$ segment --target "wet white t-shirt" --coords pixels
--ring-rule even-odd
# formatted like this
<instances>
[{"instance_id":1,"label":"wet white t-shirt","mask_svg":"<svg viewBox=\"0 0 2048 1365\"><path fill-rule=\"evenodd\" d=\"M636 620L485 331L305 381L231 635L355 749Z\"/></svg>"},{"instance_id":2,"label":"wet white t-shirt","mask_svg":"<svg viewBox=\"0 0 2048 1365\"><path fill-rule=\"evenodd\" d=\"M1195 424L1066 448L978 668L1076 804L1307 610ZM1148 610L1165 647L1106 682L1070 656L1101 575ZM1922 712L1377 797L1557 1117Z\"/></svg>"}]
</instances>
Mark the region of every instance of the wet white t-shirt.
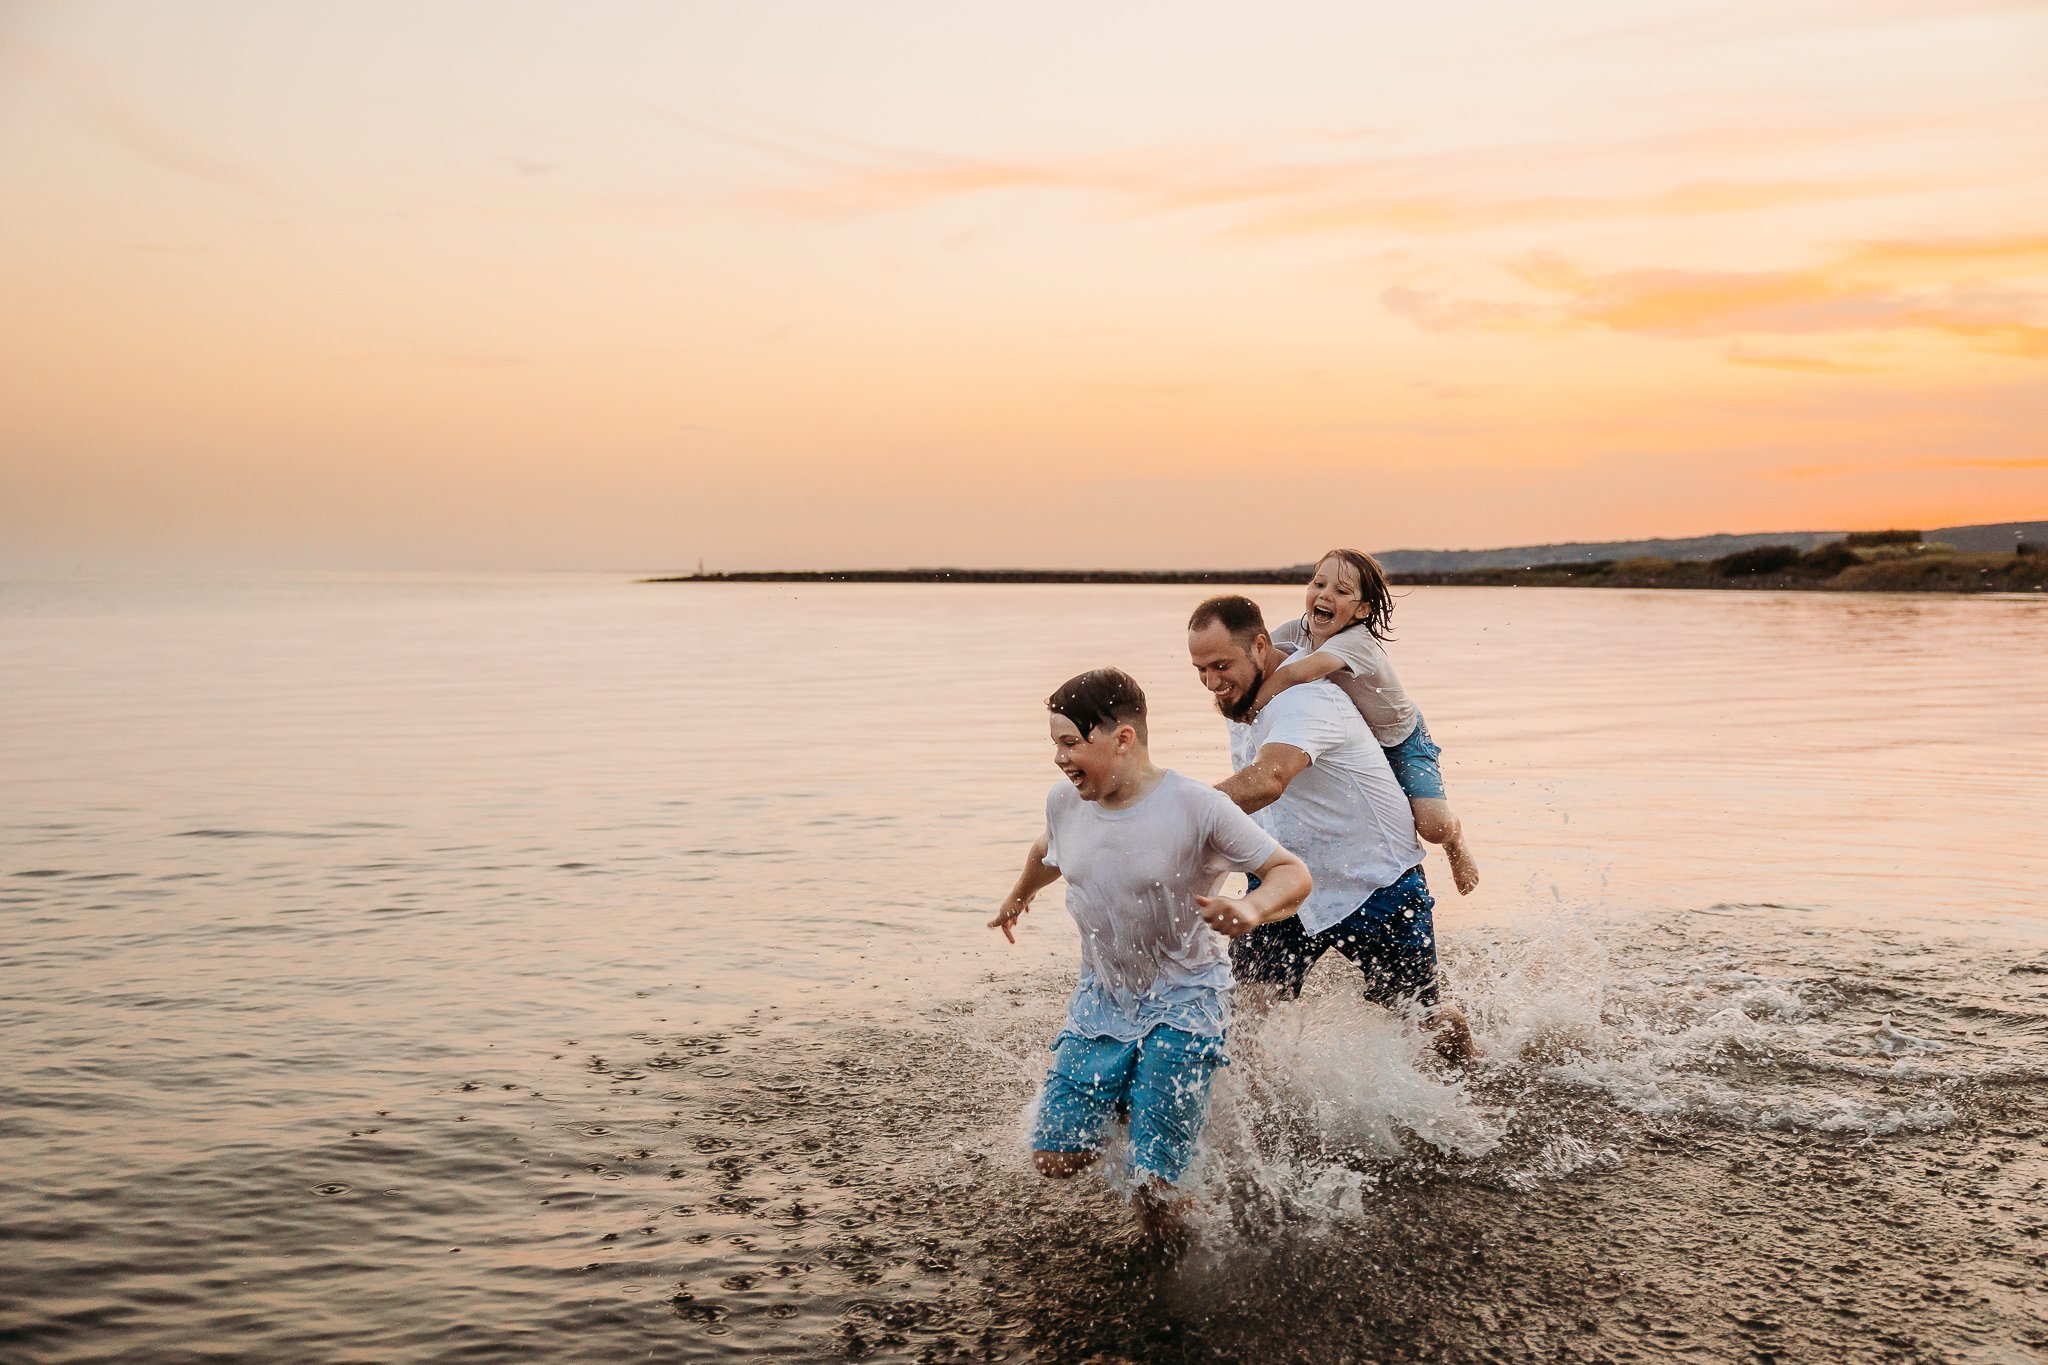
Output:
<instances>
[{"instance_id":1,"label":"wet white t-shirt","mask_svg":"<svg viewBox=\"0 0 2048 1365\"><path fill-rule=\"evenodd\" d=\"M1227 940L1204 923L1193 897L1208 892L1222 872L1254 872L1272 856L1276 842L1220 791L1169 769L1154 789L1134 805L1115 810L1083 799L1068 781L1052 787L1046 802L1048 863L1058 867L1066 883L1066 904L1081 933L1080 983L1069 1009L1066 1032L1136 1041L1161 1023L1203 1036L1222 1036L1227 1024L1231 972Z\"/></svg>"},{"instance_id":2,"label":"wet white t-shirt","mask_svg":"<svg viewBox=\"0 0 2048 1365\"><path fill-rule=\"evenodd\" d=\"M1260 825L1307 864L1315 885L1299 914L1303 929L1316 934L1348 917L1374 893L1424 861L1409 800L1396 781L1384 751L1350 700L1328 680L1287 688L1267 704L1251 724L1229 723L1232 763L1240 771L1268 744L1287 744L1307 754L1311 761L1277 800L1252 816Z\"/></svg>"},{"instance_id":3,"label":"wet white t-shirt","mask_svg":"<svg viewBox=\"0 0 2048 1365\"><path fill-rule=\"evenodd\" d=\"M1360 624L1334 634L1319 650L1340 660L1345 665L1329 677L1355 705L1383 747L1395 747L1410 737L1418 725L1418 712L1402 685L1381 642ZM1276 647L1290 656L1315 649L1303 620L1298 619L1273 629L1269 636Z\"/></svg>"}]
</instances>

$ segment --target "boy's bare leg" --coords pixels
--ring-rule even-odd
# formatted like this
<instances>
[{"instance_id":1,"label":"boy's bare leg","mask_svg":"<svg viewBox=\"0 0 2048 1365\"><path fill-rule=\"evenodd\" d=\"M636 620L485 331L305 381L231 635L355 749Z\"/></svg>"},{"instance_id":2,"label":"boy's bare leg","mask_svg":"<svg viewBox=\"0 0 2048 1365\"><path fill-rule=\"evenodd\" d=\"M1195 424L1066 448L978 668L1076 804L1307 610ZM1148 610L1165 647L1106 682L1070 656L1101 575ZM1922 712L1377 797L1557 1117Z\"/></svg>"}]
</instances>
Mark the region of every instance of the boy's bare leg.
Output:
<instances>
[{"instance_id":1,"label":"boy's bare leg","mask_svg":"<svg viewBox=\"0 0 2048 1365\"><path fill-rule=\"evenodd\" d=\"M1454 881L1461 894L1470 894L1480 882L1478 867L1463 837L1461 823L1446 801L1440 798L1412 798L1411 803L1418 834L1423 840L1442 846L1451 864Z\"/></svg>"},{"instance_id":2,"label":"boy's bare leg","mask_svg":"<svg viewBox=\"0 0 2048 1365\"><path fill-rule=\"evenodd\" d=\"M1060 1179L1071 1177L1095 1161L1099 1154L1093 1151L1061 1151L1035 1150L1033 1154L1035 1167L1041 1175L1051 1178Z\"/></svg>"},{"instance_id":3,"label":"boy's bare leg","mask_svg":"<svg viewBox=\"0 0 2048 1365\"><path fill-rule=\"evenodd\" d=\"M1186 1216L1193 1197L1178 1193L1172 1185L1157 1177L1152 1177L1139 1186L1133 1197L1133 1206L1142 1232L1163 1250L1176 1255L1186 1251L1191 1236Z\"/></svg>"}]
</instances>

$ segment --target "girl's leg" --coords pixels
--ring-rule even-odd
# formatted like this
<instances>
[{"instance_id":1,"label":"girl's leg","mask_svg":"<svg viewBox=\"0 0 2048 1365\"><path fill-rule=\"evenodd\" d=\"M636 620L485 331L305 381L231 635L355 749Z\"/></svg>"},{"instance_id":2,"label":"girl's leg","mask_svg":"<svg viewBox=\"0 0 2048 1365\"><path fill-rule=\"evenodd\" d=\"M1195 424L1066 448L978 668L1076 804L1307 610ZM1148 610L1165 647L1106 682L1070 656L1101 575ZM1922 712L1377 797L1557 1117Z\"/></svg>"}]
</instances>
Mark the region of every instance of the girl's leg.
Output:
<instances>
[{"instance_id":1,"label":"girl's leg","mask_svg":"<svg viewBox=\"0 0 2048 1365\"><path fill-rule=\"evenodd\" d=\"M1469 894L1479 883L1478 867L1463 839L1460 822L1448 804L1439 760L1441 751L1430 735L1426 724L1419 716L1414 730L1406 740L1385 750L1392 772L1403 791L1409 796L1418 834L1425 841L1443 846L1451 864L1455 883L1461 894Z\"/></svg>"},{"instance_id":2,"label":"girl's leg","mask_svg":"<svg viewBox=\"0 0 2048 1365\"><path fill-rule=\"evenodd\" d=\"M1451 865L1455 883L1461 894L1469 894L1479 883L1479 869L1463 837L1461 823L1446 801L1439 797L1410 798L1418 834L1423 840L1443 846Z\"/></svg>"}]
</instances>

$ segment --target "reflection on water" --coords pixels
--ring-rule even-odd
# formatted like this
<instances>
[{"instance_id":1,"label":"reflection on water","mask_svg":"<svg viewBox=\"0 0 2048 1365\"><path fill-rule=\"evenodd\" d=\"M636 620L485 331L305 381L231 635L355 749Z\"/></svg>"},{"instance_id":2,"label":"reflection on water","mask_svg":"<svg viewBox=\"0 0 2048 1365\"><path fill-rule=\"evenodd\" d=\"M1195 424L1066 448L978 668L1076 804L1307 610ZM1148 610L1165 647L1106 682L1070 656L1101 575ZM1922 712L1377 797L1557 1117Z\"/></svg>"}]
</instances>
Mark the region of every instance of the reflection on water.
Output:
<instances>
[{"instance_id":1,"label":"reflection on water","mask_svg":"<svg viewBox=\"0 0 2048 1365\"><path fill-rule=\"evenodd\" d=\"M1038 1182L1021 1156L1027 1116L1075 961L1070 927L1048 906L1013 950L979 927L1012 874L1049 782L1038 699L1079 668L1118 661L1147 683L1161 757L1207 778L1223 774L1223 737L1179 650L1191 590L1140 588L651 588L579 577L0 585L0 971L0 1240L0 1355L9 1360L587 1358L1205 1359L2018 1358L2047 1346L2048 976L2038 805L2048 761L2048 603L1490 589L1418 591L1399 608L1396 653L1436 732L1488 880L1470 901L1439 891L1447 971L1488 1056L1466 1074L1438 1070L1410 1026L1349 1000L1341 970L1319 968L1303 1005L1239 1027L1200 1169L1202 1250L1178 1269L1147 1259L1108 1181Z\"/></svg>"}]
</instances>

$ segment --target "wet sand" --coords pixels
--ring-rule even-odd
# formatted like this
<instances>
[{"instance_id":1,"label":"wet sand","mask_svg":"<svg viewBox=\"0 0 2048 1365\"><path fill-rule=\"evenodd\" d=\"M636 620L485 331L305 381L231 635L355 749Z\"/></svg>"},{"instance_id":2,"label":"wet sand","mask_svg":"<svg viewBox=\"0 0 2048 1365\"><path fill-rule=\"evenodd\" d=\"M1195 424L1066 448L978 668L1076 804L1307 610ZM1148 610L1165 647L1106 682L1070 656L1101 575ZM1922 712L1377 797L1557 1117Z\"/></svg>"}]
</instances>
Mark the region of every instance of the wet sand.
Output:
<instances>
[{"instance_id":1,"label":"wet sand","mask_svg":"<svg viewBox=\"0 0 2048 1365\"><path fill-rule=\"evenodd\" d=\"M734 1042L733 1075L675 1118L701 1136L623 1161L631 1180L659 1176L685 1203L646 1215L661 1238L680 1220L710 1239L702 1266L665 1289L677 1319L762 1356L1047 1361L2013 1360L2048 1347L2048 1064L2048 964L1836 934L1770 946L1755 914L1646 936L1609 964L1633 978L1669 971L1688 984L1665 993L1640 986L1593 1017L1532 1023L1545 1001L1497 996L1475 975L1482 1042L1521 1042L1458 1079L1424 1062L1418 1034L1388 1053L1384 1017L1342 998L1343 974L1320 968L1305 1030L1312 1044L1383 1067L1342 1100L1354 1109L1303 1121L1330 1092L1324 1077L1240 1045L1237 1068L1263 1068L1274 1093L1253 1102L1244 1076L1220 1102L1211 1155L1200 1246L1185 1264L1169 1264L1139 1239L1111 1183L1090 1174L1060 1185L1029 1174L1020 1116L1049 1021L1039 981L990 980L991 1001L952 1003L917 1029L862 1027L808 1045ZM1458 1095L1416 1108L1399 1091L1440 1084ZM1452 1151L1417 1137L1414 1122L1447 1124ZM1364 1021L1377 1044L1352 1052L1344 1032ZM629 1090L612 1102L631 1113L648 1100ZM593 1266L600 1278L633 1273L626 1263ZM1725 958L1695 975L1694 953ZM1393 1151L1358 1136L1385 1130Z\"/></svg>"}]
</instances>

